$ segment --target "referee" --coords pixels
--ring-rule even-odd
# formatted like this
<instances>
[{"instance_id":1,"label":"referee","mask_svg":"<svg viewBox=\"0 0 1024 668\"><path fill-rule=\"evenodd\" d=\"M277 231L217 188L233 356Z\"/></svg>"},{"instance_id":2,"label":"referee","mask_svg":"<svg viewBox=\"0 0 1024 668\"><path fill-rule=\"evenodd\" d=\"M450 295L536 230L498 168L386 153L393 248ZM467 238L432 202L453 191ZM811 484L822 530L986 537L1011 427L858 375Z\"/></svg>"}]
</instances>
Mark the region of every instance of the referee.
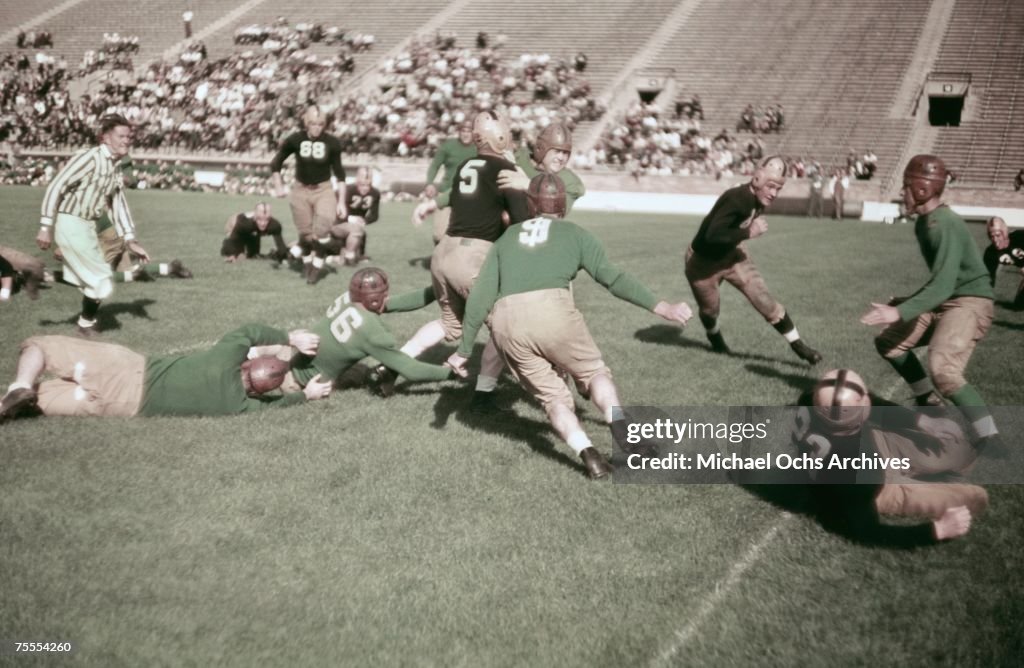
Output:
<instances>
[{"instance_id":1,"label":"referee","mask_svg":"<svg viewBox=\"0 0 1024 668\"><path fill-rule=\"evenodd\" d=\"M129 152L132 138L131 123L121 115L113 114L100 118L98 132L100 146L76 152L48 186L42 203L40 229L35 240L40 249L47 250L55 240L64 257L64 280L79 287L83 294L82 310L77 323L78 335L88 338L97 336L96 320L101 301L113 294L113 273L100 248L95 221L108 211L118 236L124 239L126 248L144 262L149 262L149 255L135 238L135 229L125 197L122 175L117 163Z\"/></svg>"}]
</instances>

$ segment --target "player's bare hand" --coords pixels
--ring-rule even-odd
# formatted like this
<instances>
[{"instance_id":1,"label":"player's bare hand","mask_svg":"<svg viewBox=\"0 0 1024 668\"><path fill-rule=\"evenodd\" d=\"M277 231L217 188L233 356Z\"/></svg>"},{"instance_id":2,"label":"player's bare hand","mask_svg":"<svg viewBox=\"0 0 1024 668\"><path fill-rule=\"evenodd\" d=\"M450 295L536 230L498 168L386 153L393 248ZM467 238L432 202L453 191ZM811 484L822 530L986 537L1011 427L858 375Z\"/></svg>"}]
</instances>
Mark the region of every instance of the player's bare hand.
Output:
<instances>
[{"instance_id":1,"label":"player's bare hand","mask_svg":"<svg viewBox=\"0 0 1024 668\"><path fill-rule=\"evenodd\" d=\"M127 249L143 263L147 263L150 262L151 258L148 252L141 245L138 241L133 239L127 242L126 245Z\"/></svg>"},{"instance_id":2,"label":"player's bare hand","mask_svg":"<svg viewBox=\"0 0 1024 668\"><path fill-rule=\"evenodd\" d=\"M901 317L897 308L886 304L872 303L872 308L861 317L860 322L866 325L888 325L900 321Z\"/></svg>"},{"instance_id":3,"label":"player's bare hand","mask_svg":"<svg viewBox=\"0 0 1024 668\"><path fill-rule=\"evenodd\" d=\"M933 528L935 537L939 540L946 540L956 538L965 535L970 529L972 518L971 514L968 508L964 506L959 506L946 509L942 516L933 522Z\"/></svg>"},{"instance_id":4,"label":"player's bare hand","mask_svg":"<svg viewBox=\"0 0 1024 668\"><path fill-rule=\"evenodd\" d=\"M767 232L768 228L766 219L762 216L756 216L751 222L749 226L749 237L752 239L760 236Z\"/></svg>"},{"instance_id":5,"label":"player's bare hand","mask_svg":"<svg viewBox=\"0 0 1024 668\"><path fill-rule=\"evenodd\" d=\"M36 237L36 243L39 248L44 251L49 249L52 243L52 238L51 227L47 226L41 226Z\"/></svg>"},{"instance_id":6,"label":"player's bare hand","mask_svg":"<svg viewBox=\"0 0 1024 668\"><path fill-rule=\"evenodd\" d=\"M664 301L660 301L656 305L653 312L666 320L684 325L691 319L693 314L689 305L684 302L670 304Z\"/></svg>"},{"instance_id":7,"label":"player's bare hand","mask_svg":"<svg viewBox=\"0 0 1024 668\"><path fill-rule=\"evenodd\" d=\"M347 220L348 216L348 211L347 206L344 200L339 200L336 209L337 215L340 220Z\"/></svg>"},{"instance_id":8,"label":"player's bare hand","mask_svg":"<svg viewBox=\"0 0 1024 668\"><path fill-rule=\"evenodd\" d=\"M499 172L497 183L500 189L505 189L526 190L531 180L521 168L518 167L514 170L503 170Z\"/></svg>"},{"instance_id":9,"label":"player's bare hand","mask_svg":"<svg viewBox=\"0 0 1024 668\"><path fill-rule=\"evenodd\" d=\"M454 373L461 378L466 378L468 375L468 371L466 367L468 359L457 353L453 353L446 361L444 365L450 367Z\"/></svg>"},{"instance_id":10,"label":"player's bare hand","mask_svg":"<svg viewBox=\"0 0 1024 668\"><path fill-rule=\"evenodd\" d=\"M347 222L363 226L365 227L367 223L364 217L360 216L351 215L347 217Z\"/></svg>"},{"instance_id":11,"label":"player's bare hand","mask_svg":"<svg viewBox=\"0 0 1024 668\"><path fill-rule=\"evenodd\" d=\"M414 210L412 218L412 222L414 226L418 226L422 225L426 217L437 210L437 205L435 200L431 199L417 205Z\"/></svg>"},{"instance_id":12,"label":"player's bare hand","mask_svg":"<svg viewBox=\"0 0 1024 668\"><path fill-rule=\"evenodd\" d=\"M434 199L437 195L437 190L435 185L431 183L426 186L423 191L423 196L428 199Z\"/></svg>"},{"instance_id":13,"label":"player's bare hand","mask_svg":"<svg viewBox=\"0 0 1024 668\"><path fill-rule=\"evenodd\" d=\"M289 331L289 344L304 354L309 355L314 355L318 348L320 337L310 331L301 329Z\"/></svg>"},{"instance_id":14,"label":"player's bare hand","mask_svg":"<svg viewBox=\"0 0 1024 668\"><path fill-rule=\"evenodd\" d=\"M321 374L316 374L307 384L303 390L304 395L306 396L307 400L312 401L328 397L333 389L333 382L329 381L323 381Z\"/></svg>"}]
</instances>

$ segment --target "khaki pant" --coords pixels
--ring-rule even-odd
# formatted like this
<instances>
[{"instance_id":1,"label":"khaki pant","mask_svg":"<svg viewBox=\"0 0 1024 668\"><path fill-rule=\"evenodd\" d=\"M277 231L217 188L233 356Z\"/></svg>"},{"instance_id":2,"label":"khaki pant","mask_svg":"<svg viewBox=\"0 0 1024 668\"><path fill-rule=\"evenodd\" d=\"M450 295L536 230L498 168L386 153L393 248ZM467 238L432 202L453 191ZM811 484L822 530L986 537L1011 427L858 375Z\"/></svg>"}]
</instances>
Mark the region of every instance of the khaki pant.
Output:
<instances>
[{"instance_id":1,"label":"khaki pant","mask_svg":"<svg viewBox=\"0 0 1024 668\"><path fill-rule=\"evenodd\" d=\"M461 337L463 316L468 295L493 244L488 241L445 235L435 248L431 260L431 271L434 291L441 309L441 318L446 340L453 341Z\"/></svg>"},{"instance_id":2,"label":"khaki pant","mask_svg":"<svg viewBox=\"0 0 1024 668\"><path fill-rule=\"evenodd\" d=\"M44 354L44 370L57 378L41 382L38 389L38 404L44 415L81 416L132 416L138 414L142 401L146 361L144 356L118 345L62 336L38 336L26 340L22 345L23 349L34 345Z\"/></svg>"},{"instance_id":3,"label":"khaki pant","mask_svg":"<svg viewBox=\"0 0 1024 668\"><path fill-rule=\"evenodd\" d=\"M588 389L593 378L601 374L611 376L580 312L576 309L571 292L563 289L549 289L506 296L496 302L490 320L493 339L515 379L547 408L555 403L574 409L574 401L568 387L557 369L563 369L571 375L579 388Z\"/></svg>"},{"instance_id":4,"label":"khaki pant","mask_svg":"<svg viewBox=\"0 0 1024 668\"><path fill-rule=\"evenodd\" d=\"M313 186L306 186L296 181L292 186L289 197L289 203L294 223L301 240L323 239L329 236L331 227L337 218L337 198L329 181Z\"/></svg>"},{"instance_id":5,"label":"khaki pant","mask_svg":"<svg viewBox=\"0 0 1024 668\"><path fill-rule=\"evenodd\" d=\"M450 223L451 207L437 209L433 215L433 238L435 245L439 243L446 233Z\"/></svg>"},{"instance_id":6,"label":"khaki pant","mask_svg":"<svg viewBox=\"0 0 1024 668\"><path fill-rule=\"evenodd\" d=\"M97 235L104 258L114 271L129 271L134 267L125 240L117 235L116 230L112 227L104 230Z\"/></svg>"},{"instance_id":7,"label":"khaki pant","mask_svg":"<svg viewBox=\"0 0 1024 668\"><path fill-rule=\"evenodd\" d=\"M754 264L747 254L744 246L741 244L727 256L719 260L707 259L695 253L692 247L686 252L685 274L690 285L701 314L716 319L720 311L720 285L724 280L737 288L769 323L775 324L783 317L785 310L769 293L763 278Z\"/></svg>"},{"instance_id":8,"label":"khaki pant","mask_svg":"<svg viewBox=\"0 0 1024 668\"><path fill-rule=\"evenodd\" d=\"M936 310L922 314L912 321L894 323L881 332L875 341L877 350L886 358L890 359L898 357L916 347L928 345L928 369L937 390L944 396L950 396L966 384L964 372L978 341L982 339L990 328L993 316L993 300L980 297L958 297L942 303Z\"/></svg>"},{"instance_id":9,"label":"khaki pant","mask_svg":"<svg viewBox=\"0 0 1024 668\"><path fill-rule=\"evenodd\" d=\"M110 266L106 261L100 248L94 222L63 213L58 213L55 224L54 241L64 255L64 280L79 287L85 296L97 300L105 299L113 293L113 274Z\"/></svg>"},{"instance_id":10,"label":"khaki pant","mask_svg":"<svg viewBox=\"0 0 1024 668\"><path fill-rule=\"evenodd\" d=\"M14 271L31 276L41 282L44 277L45 264L40 260L28 254L6 246L0 246L0 255L10 263Z\"/></svg>"}]
</instances>

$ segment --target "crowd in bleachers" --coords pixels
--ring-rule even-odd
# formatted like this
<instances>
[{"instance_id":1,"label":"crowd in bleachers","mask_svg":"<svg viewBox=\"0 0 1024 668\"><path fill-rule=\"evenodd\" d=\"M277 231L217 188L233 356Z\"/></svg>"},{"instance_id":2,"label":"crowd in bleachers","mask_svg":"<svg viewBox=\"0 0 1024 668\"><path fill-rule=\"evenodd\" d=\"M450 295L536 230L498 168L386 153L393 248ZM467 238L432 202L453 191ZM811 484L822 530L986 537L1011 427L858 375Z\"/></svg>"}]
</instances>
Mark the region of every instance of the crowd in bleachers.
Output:
<instances>
[{"instance_id":1,"label":"crowd in bleachers","mask_svg":"<svg viewBox=\"0 0 1024 668\"><path fill-rule=\"evenodd\" d=\"M16 46L20 49L42 48L53 47L53 41L52 34L46 30L32 30L27 32L23 30L19 30L16 40Z\"/></svg>"},{"instance_id":2,"label":"crowd in bleachers","mask_svg":"<svg viewBox=\"0 0 1024 668\"><path fill-rule=\"evenodd\" d=\"M785 126L785 119L782 104L776 104L764 106L748 104L741 113L735 129L739 132L747 132L764 134L781 132Z\"/></svg>"},{"instance_id":3,"label":"crowd in bleachers","mask_svg":"<svg viewBox=\"0 0 1024 668\"><path fill-rule=\"evenodd\" d=\"M504 36L477 35L475 48L459 47L457 34L439 31L434 37L414 39L399 53L381 64L379 89L365 97L351 96L345 99L335 113L334 133L341 139L345 152L413 156L427 155L443 138L454 135L459 122L481 110L500 108L508 115L513 132L518 136L533 137L556 118L571 125L600 117L603 111L596 102L588 83L571 64L544 53L508 57L504 52Z\"/></svg>"}]
</instances>

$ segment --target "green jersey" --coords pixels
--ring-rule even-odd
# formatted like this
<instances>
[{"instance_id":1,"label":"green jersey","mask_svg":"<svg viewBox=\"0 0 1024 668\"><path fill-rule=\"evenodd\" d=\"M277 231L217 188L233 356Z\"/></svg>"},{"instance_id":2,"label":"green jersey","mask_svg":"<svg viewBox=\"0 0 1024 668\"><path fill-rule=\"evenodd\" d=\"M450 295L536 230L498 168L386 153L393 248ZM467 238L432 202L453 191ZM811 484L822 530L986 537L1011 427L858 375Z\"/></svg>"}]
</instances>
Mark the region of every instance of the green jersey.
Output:
<instances>
[{"instance_id":1,"label":"green jersey","mask_svg":"<svg viewBox=\"0 0 1024 668\"><path fill-rule=\"evenodd\" d=\"M563 182L566 193L566 214L570 213L575 202L586 193L585 188L580 178L568 168L564 168L555 175ZM534 166L527 148L522 147L515 154L515 162L531 179L540 174L541 170Z\"/></svg>"},{"instance_id":2,"label":"green jersey","mask_svg":"<svg viewBox=\"0 0 1024 668\"><path fill-rule=\"evenodd\" d=\"M146 362L142 403L138 414L144 416L167 415L188 415L205 416L238 414L261 410L268 406L288 406L305 402L304 393L298 392L279 397L253 398L247 395L242 381L241 366L246 361L250 347L288 343L288 334L280 330L256 324L248 324L226 335L209 351L184 355L169 355L149 357Z\"/></svg>"},{"instance_id":3,"label":"green jersey","mask_svg":"<svg viewBox=\"0 0 1024 668\"><path fill-rule=\"evenodd\" d=\"M491 248L468 299L463 325L463 337L458 352L465 357L471 354L476 335L496 301L504 296L546 289L568 289L579 270L583 269L615 296L648 310L653 310L658 299L639 281L610 263L600 242L590 233L572 222L538 217L510 226Z\"/></svg>"},{"instance_id":4,"label":"green jersey","mask_svg":"<svg viewBox=\"0 0 1024 668\"><path fill-rule=\"evenodd\" d=\"M366 357L372 357L410 381L435 381L450 378L451 369L417 361L400 351L394 336L389 332L378 314L368 311L360 304L350 302L347 291L327 310L325 317L310 329L321 338L316 356L297 354L291 362L293 376L300 385L304 386L319 373L324 380L335 380L348 369ZM433 299L432 291L423 290L389 299L389 307L394 303L392 311L413 310L415 304L424 305Z\"/></svg>"},{"instance_id":5,"label":"green jersey","mask_svg":"<svg viewBox=\"0 0 1024 668\"><path fill-rule=\"evenodd\" d=\"M919 216L915 225L915 233L923 256L931 272L931 278L921 289L897 307L902 321L909 321L926 312L932 311L944 302L955 297L973 296L994 299L994 294L981 253L962 218L944 205L929 213Z\"/></svg>"},{"instance_id":6,"label":"green jersey","mask_svg":"<svg viewBox=\"0 0 1024 668\"><path fill-rule=\"evenodd\" d=\"M438 193L446 193L451 189L456 175L456 168L464 161L477 156L477 149L475 144L465 145L457 137L443 141L428 168L426 179L428 184L433 183L440 168L444 166L444 172L441 181L437 186Z\"/></svg>"}]
</instances>

